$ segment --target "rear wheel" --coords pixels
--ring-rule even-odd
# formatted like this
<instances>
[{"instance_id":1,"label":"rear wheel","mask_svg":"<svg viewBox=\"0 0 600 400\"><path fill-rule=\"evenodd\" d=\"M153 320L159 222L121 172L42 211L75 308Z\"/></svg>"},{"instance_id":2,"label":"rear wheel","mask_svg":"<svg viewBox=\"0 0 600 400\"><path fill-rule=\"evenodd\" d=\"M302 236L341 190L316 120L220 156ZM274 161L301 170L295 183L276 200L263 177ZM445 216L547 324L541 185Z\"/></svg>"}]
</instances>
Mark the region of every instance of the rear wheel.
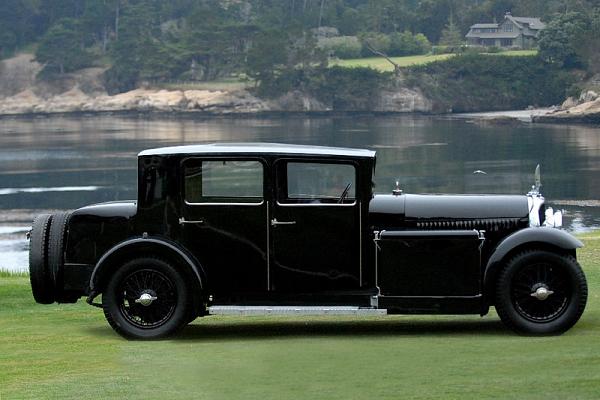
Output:
<instances>
[{"instance_id":1,"label":"rear wheel","mask_svg":"<svg viewBox=\"0 0 600 400\"><path fill-rule=\"evenodd\" d=\"M48 214L43 214L36 217L33 222L30 237L29 261L30 279L33 295L36 302L43 304L52 304L55 300L54 278L48 264L48 236L51 224L52 216Z\"/></svg>"},{"instance_id":2,"label":"rear wheel","mask_svg":"<svg viewBox=\"0 0 600 400\"><path fill-rule=\"evenodd\" d=\"M141 339L157 339L171 335L187 324L190 317L191 297L185 279L169 263L163 260L154 258L137 258L123 265L110 280L103 295L103 307L105 316L110 325L121 335L128 338Z\"/></svg>"},{"instance_id":3,"label":"rear wheel","mask_svg":"<svg viewBox=\"0 0 600 400\"><path fill-rule=\"evenodd\" d=\"M557 334L566 331L578 321L584 311L587 299L587 285L584 273L574 257L541 250L530 250L518 254L510 260L498 278L496 290L496 309L503 322L512 329L518 332L528 334Z\"/></svg>"}]
</instances>

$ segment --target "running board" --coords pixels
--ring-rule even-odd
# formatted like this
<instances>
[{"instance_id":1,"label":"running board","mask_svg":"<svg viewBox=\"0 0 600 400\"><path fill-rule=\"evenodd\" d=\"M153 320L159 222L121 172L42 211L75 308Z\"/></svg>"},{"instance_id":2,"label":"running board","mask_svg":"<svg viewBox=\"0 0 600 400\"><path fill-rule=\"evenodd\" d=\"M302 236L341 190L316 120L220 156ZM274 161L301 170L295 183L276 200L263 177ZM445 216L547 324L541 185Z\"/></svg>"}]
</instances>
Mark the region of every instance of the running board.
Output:
<instances>
[{"instance_id":1,"label":"running board","mask_svg":"<svg viewBox=\"0 0 600 400\"><path fill-rule=\"evenodd\" d=\"M237 306L233 305L231 306L211 306L207 308L210 315L387 315L387 309L365 308L350 306Z\"/></svg>"}]
</instances>

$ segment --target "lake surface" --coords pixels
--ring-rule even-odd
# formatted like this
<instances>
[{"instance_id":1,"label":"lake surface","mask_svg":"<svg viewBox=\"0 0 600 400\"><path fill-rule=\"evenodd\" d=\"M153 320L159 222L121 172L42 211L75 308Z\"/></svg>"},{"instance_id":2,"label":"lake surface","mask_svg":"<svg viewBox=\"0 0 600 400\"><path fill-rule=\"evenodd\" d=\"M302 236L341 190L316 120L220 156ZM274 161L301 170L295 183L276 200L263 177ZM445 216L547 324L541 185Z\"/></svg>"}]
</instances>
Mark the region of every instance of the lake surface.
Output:
<instances>
[{"instance_id":1,"label":"lake surface","mask_svg":"<svg viewBox=\"0 0 600 400\"><path fill-rule=\"evenodd\" d=\"M144 149L172 145L226 141L245 142L256 141L366 148L377 150L376 193L391 193L397 179L406 193L498 193L525 194L532 185L535 166L541 163L543 191L550 205L566 210L565 225L571 231L579 232L600 227L600 127L530 124L497 126L461 119L419 116L352 117L218 118L209 119L128 117L107 116L11 118L0 119L0 269L26 270L28 261L26 233L35 214L48 210L74 209L91 203L136 198L136 154ZM472 174L480 169L487 174Z\"/></svg>"}]
</instances>

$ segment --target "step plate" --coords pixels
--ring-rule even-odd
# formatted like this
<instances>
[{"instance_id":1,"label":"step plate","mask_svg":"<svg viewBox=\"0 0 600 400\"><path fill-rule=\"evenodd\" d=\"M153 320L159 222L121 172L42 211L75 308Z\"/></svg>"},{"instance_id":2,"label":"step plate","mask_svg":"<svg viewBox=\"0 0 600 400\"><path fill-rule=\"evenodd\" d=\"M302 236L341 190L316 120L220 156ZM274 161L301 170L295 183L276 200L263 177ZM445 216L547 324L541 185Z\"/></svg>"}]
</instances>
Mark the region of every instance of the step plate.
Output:
<instances>
[{"instance_id":1,"label":"step plate","mask_svg":"<svg viewBox=\"0 0 600 400\"><path fill-rule=\"evenodd\" d=\"M365 315L386 315L388 310L384 309L365 308L349 306L212 306L207 308L210 315L216 315Z\"/></svg>"}]
</instances>

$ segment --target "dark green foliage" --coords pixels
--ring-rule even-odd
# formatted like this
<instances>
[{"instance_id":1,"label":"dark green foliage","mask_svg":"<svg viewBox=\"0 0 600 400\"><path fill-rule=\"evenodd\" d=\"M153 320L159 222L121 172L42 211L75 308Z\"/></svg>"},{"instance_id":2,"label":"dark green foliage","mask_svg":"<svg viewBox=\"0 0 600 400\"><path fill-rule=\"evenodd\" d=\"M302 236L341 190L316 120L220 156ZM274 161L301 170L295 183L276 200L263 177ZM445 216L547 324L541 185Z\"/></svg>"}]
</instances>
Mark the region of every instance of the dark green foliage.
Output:
<instances>
[{"instance_id":1,"label":"dark green foliage","mask_svg":"<svg viewBox=\"0 0 600 400\"><path fill-rule=\"evenodd\" d=\"M137 86L141 76L145 75L152 66L156 64L157 55L160 51L160 45L154 38L158 31L153 21L153 15L154 9L141 5L131 7L124 10L121 19L118 39L114 44L111 50L113 65L105 74L105 84L109 93L131 90Z\"/></svg>"},{"instance_id":2,"label":"dark green foliage","mask_svg":"<svg viewBox=\"0 0 600 400\"><path fill-rule=\"evenodd\" d=\"M401 33L394 33L390 34L390 38L391 42L388 55L393 56L402 56L426 54L430 52L432 48L431 44L423 34L419 34L413 35L409 30Z\"/></svg>"},{"instance_id":3,"label":"dark green foliage","mask_svg":"<svg viewBox=\"0 0 600 400\"><path fill-rule=\"evenodd\" d=\"M57 72L61 73L70 72L91 65L92 57L84 47L81 41L81 29L80 24L76 19L65 18L56 22L43 37L36 52L36 60L44 65L47 72Z\"/></svg>"},{"instance_id":4,"label":"dark green foliage","mask_svg":"<svg viewBox=\"0 0 600 400\"><path fill-rule=\"evenodd\" d=\"M145 82L177 80L213 80L246 72L259 83L274 80L284 72L299 68L305 70L324 63L324 53L343 58L358 57L355 37L360 37L364 44L369 43L373 49L391 56L429 53L431 43L445 42L444 51L463 52L464 35L471 24L502 19L506 11L512 11L513 15L541 17L549 26L542 34L540 43L542 58L558 66L586 68L590 72L600 72L600 19L598 15L599 3L595 0L448 0L170 0L1 0L0 5L0 57L7 57L31 44L40 44L38 59L48 64L46 71L70 71L93 63L109 67L105 77L110 93L131 89ZM328 38L330 46L315 47L311 31L320 27L337 28L342 38ZM359 55L371 57L377 54L363 45ZM442 48L436 47L432 52L437 53Z\"/></svg>"},{"instance_id":5,"label":"dark green foliage","mask_svg":"<svg viewBox=\"0 0 600 400\"><path fill-rule=\"evenodd\" d=\"M598 60L598 52L600 49L600 12L570 12L563 14L557 15L540 34L539 44L540 48L540 56L548 62L569 68L576 67L586 67L590 66L595 67Z\"/></svg>"},{"instance_id":6,"label":"dark green foliage","mask_svg":"<svg viewBox=\"0 0 600 400\"><path fill-rule=\"evenodd\" d=\"M459 28L454 22L452 15L451 14L448 24L442 29L439 44L445 46L450 46L454 47L462 45L464 42L464 38Z\"/></svg>"},{"instance_id":7,"label":"dark green foliage","mask_svg":"<svg viewBox=\"0 0 600 400\"><path fill-rule=\"evenodd\" d=\"M265 82L273 82L277 73L285 67L288 58L287 37L282 31L266 31L259 34L255 37L254 44L248 52L246 63L246 73L251 77L259 84Z\"/></svg>"},{"instance_id":8,"label":"dark green foliage","mask_svg":"<svg viewBox=\"0 0 600 400\"><path fill-rule=\"evenodd\" d=\"M380 72L370 68L346 68L336 66L329 68L317 68L309 70L295 69L285 71L271 80L264 81L259 90L260 95L274 97L296 90L312 96L335 111L366 110L373 108L374 102L381 89L392 84L392 74Z\"/></svg>"},{"instance_id":9,"label":"dark green foliage","mask_svg":"<svg viewBox=\"0 0 600 400\"><path fill-rule=\"evenodd\" d=\"M319 46L330 56L342 59L360 58L362 47L360 40L355 36L339 36L337 37L326 38L319 40Z\"/></svg>"},{"instance_id":10,"label":"dark green foliage","mask_svg":"<svg viewBox=\"0 0 600 400\"><path fill-rule=\"evenodd\" d=\"M366 57L372 57L377 55L372 51L374 50L383 53L389 53L391 46L391 41L389 36L381 33L373 32L364 32L359 35L359 38L362 44L361 56Z\"/></svg>"},{"instance_id":11,"label":"dark green foliage","mask_svg":"<svg viewBox=\"0 0 600 400\"><path fill-rule=\"evenodd\" d=\"M447 60L409 68L406 69L407 83L423 90L434 102L438 111L466 112L471 111L512 109L524 108L530 105L547 106L560 103L564 98L566 89L574 82L572 76L552 65L543 62L540 58L533 56L507 57L488 55L467 54L453 57Z\"/></svg>"}]
</instances>

